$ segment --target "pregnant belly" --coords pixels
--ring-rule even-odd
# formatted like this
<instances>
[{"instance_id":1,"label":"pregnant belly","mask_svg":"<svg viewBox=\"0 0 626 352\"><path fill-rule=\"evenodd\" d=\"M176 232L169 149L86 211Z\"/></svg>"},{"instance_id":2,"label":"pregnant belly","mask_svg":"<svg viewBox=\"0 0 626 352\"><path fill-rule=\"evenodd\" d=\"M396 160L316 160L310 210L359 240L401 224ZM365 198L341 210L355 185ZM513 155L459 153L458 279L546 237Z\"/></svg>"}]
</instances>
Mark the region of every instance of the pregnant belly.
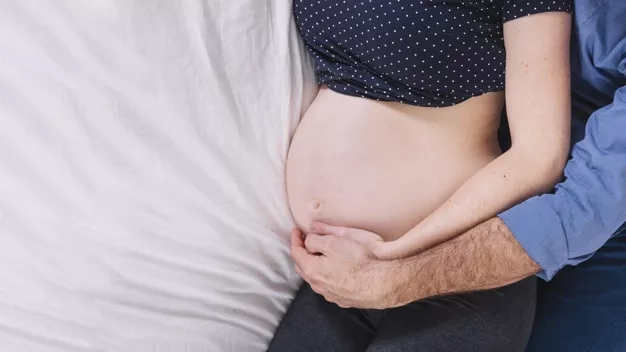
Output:
<instances>
[{"instance_id":1,"label":"pregnant belly","mask_svg":"<svg viewBox=\"0 0 626 352\"><path fill-rule=\"evenodd\" d=\"M378 233L386 240L396 239L415 225L446 200L466 179L497 156L499 152L495 137L500 105L498 97L474 98L488 101L468 102L451 108L439 109L408 107L394 103L384 103L341 95L328 90L322 90L303 118L294 136L287 160L287 192L292 213L298 226L306 232L312 219L336 225L360 228Z\"/></svg>"}]
</instances>

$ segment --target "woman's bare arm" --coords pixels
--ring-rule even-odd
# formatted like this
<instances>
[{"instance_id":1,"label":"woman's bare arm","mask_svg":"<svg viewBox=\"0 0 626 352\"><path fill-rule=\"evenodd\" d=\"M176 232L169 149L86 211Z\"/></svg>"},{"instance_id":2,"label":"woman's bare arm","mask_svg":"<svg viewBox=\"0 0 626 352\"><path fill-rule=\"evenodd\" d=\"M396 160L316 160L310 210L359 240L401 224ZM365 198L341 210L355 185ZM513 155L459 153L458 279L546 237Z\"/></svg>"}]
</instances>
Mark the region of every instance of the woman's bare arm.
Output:
<instances>
[{"instance_id":1,"label":"woman's bare arm","mask_svg":"<svg viewBox=\"0 0 626 352\"><path fill-rule=\"evenodd\" d=\"M569 48L571 15L560 12L548 12L524 17L507 22L504 26L504 36L507 55L505 88L507 111L512 138L512 147L469 179L442 205L410 231L398 240L379 246L381 257L404 257L441 243L465 231L532 196L549 191L561 179L568 152L570 135L570 79Z\"/></svg>"}]
</instances>

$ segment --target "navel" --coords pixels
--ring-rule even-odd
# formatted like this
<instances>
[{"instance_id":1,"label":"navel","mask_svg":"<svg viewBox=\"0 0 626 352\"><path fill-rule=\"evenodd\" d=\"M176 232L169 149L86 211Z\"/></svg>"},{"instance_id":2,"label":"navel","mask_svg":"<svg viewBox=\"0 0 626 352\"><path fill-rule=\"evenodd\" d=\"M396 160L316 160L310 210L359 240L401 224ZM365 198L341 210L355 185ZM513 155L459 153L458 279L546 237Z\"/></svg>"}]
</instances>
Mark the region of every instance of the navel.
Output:
<instances>
[{"instance_id":1,"label":"navel","mask_svg":"<svg viewBox=\"0 0 626 352\"><path fill-rule=\"evenodd\" d=\"M322 206L322 202L318 199L314 198L310 200L310 210L315 212L319 212L320 211Z\"/></svg>"}]
</instances>

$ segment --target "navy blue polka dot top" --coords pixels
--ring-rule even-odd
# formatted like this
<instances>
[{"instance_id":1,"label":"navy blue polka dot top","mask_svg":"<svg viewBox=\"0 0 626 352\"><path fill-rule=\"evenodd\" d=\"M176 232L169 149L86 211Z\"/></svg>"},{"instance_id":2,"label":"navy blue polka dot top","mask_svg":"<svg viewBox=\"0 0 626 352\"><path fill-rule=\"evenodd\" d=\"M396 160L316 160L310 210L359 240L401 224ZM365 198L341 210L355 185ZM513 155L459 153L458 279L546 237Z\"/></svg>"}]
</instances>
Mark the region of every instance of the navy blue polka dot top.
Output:
<instances>
[{"instance_id":1,"label":"navy blue polka dot top","mask_svg":"<svg viewBox=\"0 0 626 352\"><path fill-rule=\"evenodd\" d=\"M294 0L294 13L298 29L309 51L316 61L316 76L319 84L323 84L335 91L348 95L386 101L401 102L419 106L442 107L453 105L482 94L504 89L505 55L502 23L522 16L551 11L572 11L572 0Z\"/></svg>"}]
</instances>

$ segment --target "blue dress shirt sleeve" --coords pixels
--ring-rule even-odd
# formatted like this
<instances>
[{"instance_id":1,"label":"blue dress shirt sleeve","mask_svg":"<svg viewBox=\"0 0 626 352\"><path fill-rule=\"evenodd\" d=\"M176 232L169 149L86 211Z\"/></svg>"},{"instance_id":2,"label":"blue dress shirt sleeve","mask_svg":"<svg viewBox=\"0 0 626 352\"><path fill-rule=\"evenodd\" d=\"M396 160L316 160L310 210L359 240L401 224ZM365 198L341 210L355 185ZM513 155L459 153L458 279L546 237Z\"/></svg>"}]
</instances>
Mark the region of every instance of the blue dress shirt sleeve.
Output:
<instances>
[{"instance_id":1,"label":"blue dress shirt sleeve","mask_svg":"<svg viewBox=\"0 0 626 352\"><path fill-rule=\"evenodd\" d=\"M626 86L618 89L611 104L593 113L586 124L585 138L573 147L572 156L565 169L566 180L557 186L554 193L534 197L499 215L532 259L538 263L543 270L538 276L549 281L563 266L579 264L589 258L612 237L626 221ZM626 57L620 70L626 75Z\"/></svg>"}]
</instances>

